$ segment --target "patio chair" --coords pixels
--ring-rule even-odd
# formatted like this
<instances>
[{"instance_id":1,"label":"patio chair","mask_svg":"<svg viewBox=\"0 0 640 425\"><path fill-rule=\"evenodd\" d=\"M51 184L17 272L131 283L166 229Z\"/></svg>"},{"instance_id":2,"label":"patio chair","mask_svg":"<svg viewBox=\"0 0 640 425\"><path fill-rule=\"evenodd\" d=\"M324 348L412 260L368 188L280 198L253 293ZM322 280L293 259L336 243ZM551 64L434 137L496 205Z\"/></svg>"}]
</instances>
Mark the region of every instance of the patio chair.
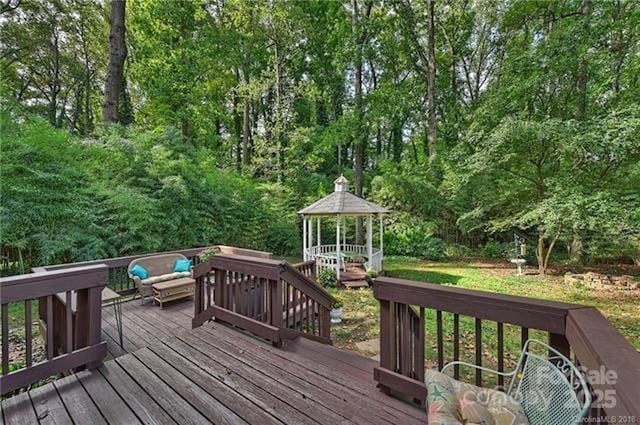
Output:
<instances>
[{"instance_id":1,"label":"patio chair","mask_svg":"<svg viewBox=\"0 0 640 425\"><path fill-rule=\"evenodd\" d=\"M590 390L580 370L566 357L550 346L540 341L533 339L529 339L525 343L515 370L511 372L501 372L461 361L448 363L442 370L442 374L456 365L466 366L509 378L511 378L506 393L519 403L522 410L531 425L573 425L581 423L589 408L592 400ZM532 347L538 346L548 353L547 357L532 352Z\"/></svg>"}]
</instances>

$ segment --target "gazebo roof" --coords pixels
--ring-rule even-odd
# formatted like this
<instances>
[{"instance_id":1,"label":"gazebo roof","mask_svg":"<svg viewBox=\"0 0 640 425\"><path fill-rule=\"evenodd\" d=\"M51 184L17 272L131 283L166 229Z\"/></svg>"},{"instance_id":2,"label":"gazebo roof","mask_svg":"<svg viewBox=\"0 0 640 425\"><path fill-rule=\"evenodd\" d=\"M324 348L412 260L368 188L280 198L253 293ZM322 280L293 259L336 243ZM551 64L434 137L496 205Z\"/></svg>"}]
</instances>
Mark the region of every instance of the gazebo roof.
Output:
<instances>
[{"instance_id":1,"label":"gazebo roof","mask_svg":"<svg viewBox=\"0 0 640 425\"><path fill-rule=\"evenodd\" d=\"M388 213L389 210L372 202L368 201L348 192L348 180L342 176L334 181L335 187L335 191L301 210L298 213L302 215L358 215L379 214Z\"/></svg>"}]
</instances>

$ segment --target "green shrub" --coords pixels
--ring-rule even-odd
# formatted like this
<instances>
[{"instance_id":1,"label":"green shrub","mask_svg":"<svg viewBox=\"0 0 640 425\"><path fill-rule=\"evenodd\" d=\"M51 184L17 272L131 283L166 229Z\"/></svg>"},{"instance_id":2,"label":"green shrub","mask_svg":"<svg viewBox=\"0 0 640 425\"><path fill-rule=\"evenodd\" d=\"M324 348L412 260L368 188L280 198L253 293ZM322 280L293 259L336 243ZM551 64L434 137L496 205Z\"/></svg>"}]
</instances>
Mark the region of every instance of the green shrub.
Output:
<instances>
[{"instance_id":1,"label":"green shrub","mask_svg":"<svg viewBox=\"0 0 640 425\"><path fill-rule=\"evenodd\" d=\"M324 287L336 287L337 278L335 270L326 268L320 271L317 277L317 282Z\"/></svg>"},{"instance_id":2,"label":"green shrub","mask_svg":"<svg viewBox=\"0 0 640 425\"><path fill-rule=\"evenodd\" d=\"M490 240L485 243L481 251L482 257L489 258L503 258L509 254L505 250L505 246L499 242L494 240Z\"/></svg>"},{"instance_id":3,"label":"green shrub","mask_svg":"<svg viewBox=\"0 0 640 425\"><path fill-rule=\"evenodd\" d=\"M472 256L472 250L468 247L464 245L456 244L445 244L445 254L447 258L456 259L463 259L468 258Z\"/></svg>"}]
</instances>

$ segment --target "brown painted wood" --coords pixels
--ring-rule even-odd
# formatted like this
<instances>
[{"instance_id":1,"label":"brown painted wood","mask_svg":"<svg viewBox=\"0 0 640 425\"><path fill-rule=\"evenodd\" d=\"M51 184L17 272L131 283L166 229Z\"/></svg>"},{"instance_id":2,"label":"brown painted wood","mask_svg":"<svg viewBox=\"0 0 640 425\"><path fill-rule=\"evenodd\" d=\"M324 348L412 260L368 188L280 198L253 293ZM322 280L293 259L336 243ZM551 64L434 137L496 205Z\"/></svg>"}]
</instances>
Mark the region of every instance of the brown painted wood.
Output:
<instances>
[{"instance_id":1,"label":"brown painted wood","mask_svg":"<svg viewBox=\"0 0 640 425\"><path fill-rule=\"evenodd\" d=\"M414 330L414 367L415 379L422 381L424 380L425 363L425 309L420 306L418 313L418 319L415 323L417 329Z\"/></svg>"},{"instance_id":2,"label":"brown painted wood","mask_svg":"<svg viewBox=\"0 0 640 425\"><path fill-rule=\"evenodd\" d=\"M109 361L102 365L98 370L114 389L127 403L141 421L146 424L176 424L175 420L165 411L165 407L169 410L170 406L161 406L138 385L115 361Z\"/></svg>"},{"instance_id":3,"label":"brown painted wood","mask_svg":"<svg viewBox=\"0 0 640 425\"><path fill-rule=\"evenodd\" d=\"M65 317L65 328L66 340L65 349L67 353L73 352L73 334L72 311L71 309L72 305L72 292L67 290L66 294Z\"/></svg>"},{"instance_id":4,"label":"brown painted wood","mask_svg":"<svg viewBox=\"0 0 640 425\"><path fill-rule=\"evenodd\" d=\"M460 361L460 354L459 333L459 314L453 314L453 361ZM454 379L459 379L459 370L460 368L458 364L454 364Z\"/></svg>"},{"instance_id":5,"label":"brown painted wood","mask_svg":"<svg viewBox=\"0 0 640 425\"><path fill-rule=\"evenodd\" d=\"M85 371L79 372L76 376L81 383L83 387L108 423L115 424L139 424L141 423L134 413L120 396L109 384L101 373L96 370L91 371Z\"/></svg>"},{"instance_id":6,"label":"brown painted wood","mask_svg":"<svg viewBox=\"0 0 640 425\"><path fill-rule=\"evenodd\" d=\"M25 386L37 381L67 370L73 369L87 364L101 361L106 355L107 351L106 346L106 342L101 342L100 344L80 349L69 354L65 354L35 365L30 368L21 369L4 376L0 377L0 387L3 394Z\"/></svg>"},{"instance_id":7,"label":"brown painted wood","mask_svg":"<svg viewBox=\"0 0 640 425\"><path fill-rule=\"evenodd\" d=\"M195 385L186 377L147 348L145 348L132 353L136 358L148 368L169 387L177 393L206 418L210 421L216 424L231 424L244 423L243 419L222 403L202 389Z\"/></svg>"},{"instance_id":8,"label":"brown painted wood","mask_svg":"<svg viewBox=\"0 0 640 425\"><path fill-rule=\"evenodd\" d=\"M568 315L566 336L580 364L588 369L598 371L602 365L606 371L617 373L616 379L602 380L593 384L595 390L614 392L616 396L615 406L605 409L607 415L621 417L633 417L640 418L640 403L638 403L638 394L640 394L640 356L634 348L604 317L596 308L586 308L572 311Z\"/></svg>"},{"instance_id":9,"label":"brown painted wood","mask_svg":"<svg viewBox=\"0 0 640 425\"><path fill-rule=\"evenodd\" d=\"M521 330L521 348L524 348L524 346L526 342L529 338L529 329L525 327L522 327Z\"/></svg>"},{"instance_id":10,"label":"brown painted wood","mask_svg":"<svg viewBox=\"0 0 640 425\"><path fill-rule=\"evenodd\" d=\"M103 424L107 423L100 412L75 375L70 376L54 381L54 385L67 411L76 423Z\"/></svg>"},{"instance_id":11,"label":"brown painted wood","mask_svg":"<svg viewBox=\"0 0 640 425\"><path fill-rule=\"evenodd\" d=\"M53 318L54 317L53 302L53 296L49 294L46 298L46 312L47 316L46 323L46 337L47 359L51 360L54 356L54 351L56 342L54 338L54 326L55 326Z\"/></svg>"},{"instance_id":12,"label":"brown painted wood","mask_svg":"<svg viewBox=\"0 0 640 425\"><path fill-rule=\"evenodd\" d=\"M25 309L24 307L25 315L25 361L26 367L31 367L33 363L32 346L33 341L32 330L33 321L32 316L32 301L33 300L29 299L25 301Z\"/></svg>"},{"instance_id":13,"label":"brown painted wood","mask_svg":"<svg viewBox=\"0 0 640 425\"><path fill-rule=\"evenodd\" d=\"M449 287L421 282L417 282L386 277L378 277L374 284L374 296L379 300L386 300L411 305L415 305L488 320L497 321L559 333L563 333L565 326L565 318L569 310L583 307L578 305L533 299L529 298L497 294L488 292Z\"/></svg>"},{"instance_id":14,"label":"brown painted wood","mask_svg":"<svg viewBox=\"0 0 640 425\"><path fill-rule=\"evenodd\" d=\"M402 423L407 417L420 419L424 424L425 414L424 409L418 409L392 397L388 397L376 390L373 378L373 369L377 366L377 362L351 352L324 345L305 339L298 339L291 342L283 349L278 349L265 344L245 334L235 332L225 326L216 326L213 328L205 327L204 330L216 334L228 341L241 341L240 347L252 346L261 352L265 352L272 356L277 356L290 367L297 365L311 371L316 375L324 377L340 386L345 397L349 397L345 391L353 391L366 399L374 401L376 405L381 406L393 413L394 417L399 415ZM354 401L355 406L361 404Z\"/></svg>"},{"instance_id":15,"label":"brown painted wood","mask_svg":"<svg viewBox=\"0 0 640 425\"><path fill-rule=\"evenodd\" d=\"M142 363L132 355L125 355L115 360L131 377L141 387L159 404L166 407L167 414L170 414L175 421L181 424L194 424L207 423L206 418L189 404L181 395L173 390Z\"/></svg>"},{"instance_id":16,"label":"brown painted wood","mask_svg":"<svg viewBox=\"0 0 640 425\"><path fill-rule=\"evenodd\" d=\"M216 357L211 356L207 347L198 349L193 347L190 342L179 339L171 343L171 348L186 358L192 359L204 371L219 378L221 382L238 392L268 413L279 418L286 424L313 424L318 423L304 412L299 411L287 403L286 393L282 391L272 384L264 384L264 378L259 376L255 379L246 375L235 373L230 373L230 369L218 362ZM195 345L199 345L197 339Z\"/></svg>"},{"instance_id":17,"label":"brown painted wood","mask_svg":"<svg viewBox=\"0 0 640 425\"><path fill-rule=\"evenodd\" d=\"M157 344L148 348L165 361L175 368L206 392L221 402L229 408L234 410L236 414L249 423L262 424L280 424L281 422L271 415L257 406L234 389L224 384L222 380L219 380L217 375L211 375L204 370L197 364L184 357L164 344Z\"/></svg>"},{"instance_id":18,"label":"brown painted wood","mask_svg":"<svg viewBox=\"0 0 640 425\"><path fill-rule=\"evenodd\" d=\"M388 415L375 408L365 409L353 409L353 405L358 401L352 399L348 400L344 398L343 391L330 391L325 387L332 385L313 372L296 366L287 361L280 361L278 357L266 355L265 351L251 345L246 345L239 347L235 344L231 343L224 338L220 338L218 334L204 330L193 333L214 348L254 369L287 386L293 394L297 392L304 395L316 404L321 405L328 411L332 411L356 423L366 423L377 424L390 423Z\"/></svg>"},{"instance_id":19,"label":"brown painted wood","mask_svg":"<svg viewBox=\"0 0 640 425\"><path fill-rule=\"evenodd\" d=\"M51 383L30 391L29 393L35 412L40 424L47 425L52 425L73 424L72 419L69 415L63 403L54 386Z\"/></svg>"},{"instance_id":20,"label":"brown painted wood","mask_svg":"<svg viewBox=\"0 0 640 425\"><path fill-rule=\"evenodd\" d=\"M443 343L443 324L442 313L439 309L436 313L436 321L437 343L437 354L438 370L442 370L444 366Z\"/></svg>"},{"instance_id":21,"label":"brown painted wood","mask_svg":"<svg viewBox=\"0 0 640 425\"><path fill-rule=\"evenodd\" d=\"M328 420L344 421L345 418L356 423L384 424L389 423L386 419L380 417L376 411L364 411L360 409L353 409L351 402L342 398L341 393L335 394L326 390L323 385L320 385L321 379L300 368L297 373L291 373L291 368L285 363L279 362L272 356L260 356L253 347L238 347L222 339L217 339L214 335L204 332L194 332L195 336L199 337L212 348L222 353L216 356L230 362L228 366L235 365L241 368L252 368L257 372L261 372L271 379L282 384L293 401L300 397L311 402L299 407L305 409L312 409L316 412L325 411ZM312 383L307 381L312 378Z\"/></svg>"},{"instance_id":22,"label":"brown painted wood","mask_svg":"<svg viewBox=\"0 0 640 425\"><path fill-rule=\"evenodd\" d=\"M481 319L477 318L475 320L475 364L482 367L482 324ZM475 382L477 386L482 386L482 371L479 369L475 369Z\"/></svg>"},{"instance_id":23,"label":"brown painted wood","mask_svg":"<svg viewBox=\"0 0 640 425\"><path fill-rule=\"evenodd\" d=\"M383 368L376 367L374 370L374 378L382 385L393 390L419 400L425 400L427 393L426 386L421 382Z\"/></svg>"},{"instance_id":24,"label":"brown painted wood","mask_svg":"<svg viewBox=\"0 0 640 425\"><path fill-rule=\"evenodd\" d=\"M43 272L44 273L33 273L8 277L0 279L0 289L2 293L2 303L38 298L61 292L65 292L71 290L77 290L92 287L104 287L108 281L108 268L103 265L94 265L96 266L77 267L69 269Z\"/></svg>"},{"instance_id":25,"label":"brown painted wood","mask_svg":"<svg viewBox=\"0 0 640 425\"><path fill-rule=\"evenodd\" d=\"M269 356L269 361L274 363L273 357L278 357L281 367L296 374L308 376L302 372L298 373L297 367L303 368L312 373L310 382L335 394L340 394L354 405L364 409L382 409L393 417L398 419L393 423L413 423L413 418L417 418L424 424L424 411L384 395L376 390L373 378L373 369L377 363L370 359L348 352L314 342L307 339L298 339L288 344L285 350L273 348L247 335L236 333L223 326L216 326L215 329L202 328L213 334L228 341L242 340L241 349L250 346L255 349L251 351L259 356ZM321 377L327 381L318 382L317 377Z\"/></svg>"},{"instance_id":26,"label":"brown painted wood","mask_svg":"<svg viewBox=\"0 0 640 425\"><path fill-rule=\"evenodd\" d=\"M2 376L9 374L9 323L8 304L4 303L1 307L2 319Z\"/></svg>"},{"instance_id":27,"label":"brown painted wood","mask_svg":"<svg viewBox=\"0 0 640 425\"><path fill-rule=\"evenodd\" d=\"M497 322L497 370L500 372L504 372L504 326L502 322ZM504 376L498 374L498 385L502 387L504 386Z\"/></svg>"},{"instance_id":28,"label":"brown painted wood","mask_svg":"<svg viewBox=\"0 0 640 425\"><path fill-rule=\"evenodd\" d=\"M31 399L29 398L29 394L25 392L4 400L2 400L2 408L4 421L7 425L18 424L22 425L39 423L35 414Z\"/></svg>"},{"instance_id":29,"label":"brown painted wood","mask_svg":"<svg viewBox=\"0 0 640 425\"><path fill-rule=\"evenodd\" d=\"M233 312L216 306L213 306L198 317L194 318L194 323L203 323L211 317L215 316L217 320L220 320L233 325L276 343L280 342L281 336L278 327L269 325L238 314ZM198 326L200 325L195 325L194 328Z\"/></svg>"}]
</instances>

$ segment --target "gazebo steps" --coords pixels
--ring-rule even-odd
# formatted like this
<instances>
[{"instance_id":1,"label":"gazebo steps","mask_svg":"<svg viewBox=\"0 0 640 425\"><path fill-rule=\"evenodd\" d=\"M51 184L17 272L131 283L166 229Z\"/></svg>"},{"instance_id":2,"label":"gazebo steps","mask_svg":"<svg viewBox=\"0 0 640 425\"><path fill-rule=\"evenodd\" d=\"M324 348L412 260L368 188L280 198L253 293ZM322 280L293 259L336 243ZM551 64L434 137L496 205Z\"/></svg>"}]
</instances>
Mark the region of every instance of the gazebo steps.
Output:
<instances>
[{"instance_id":1,"label":"gazebo steps","mask_svg":"<svg viewBox=\"0 0 640 425\"><path fill-rule=\"evenodd\" d=\"M355 289L364 287L368 287L369 285L367 281L363 279L359 280L353 280L345 281L341 280L341 284L347 288L350 289Z\"/></svg>"},{"instance_id":2,"label":"gazebo steps","mask_svg":"<svg viewBox=\"0 0 640 425\"><path fill-rule=\"evenodd\" d=\"M360 280L364 280L367 274L363 269L357 268L347 268L347 271L341 271L339 279L341 282L348 281Z\"/></svg>"}]
</instances>

